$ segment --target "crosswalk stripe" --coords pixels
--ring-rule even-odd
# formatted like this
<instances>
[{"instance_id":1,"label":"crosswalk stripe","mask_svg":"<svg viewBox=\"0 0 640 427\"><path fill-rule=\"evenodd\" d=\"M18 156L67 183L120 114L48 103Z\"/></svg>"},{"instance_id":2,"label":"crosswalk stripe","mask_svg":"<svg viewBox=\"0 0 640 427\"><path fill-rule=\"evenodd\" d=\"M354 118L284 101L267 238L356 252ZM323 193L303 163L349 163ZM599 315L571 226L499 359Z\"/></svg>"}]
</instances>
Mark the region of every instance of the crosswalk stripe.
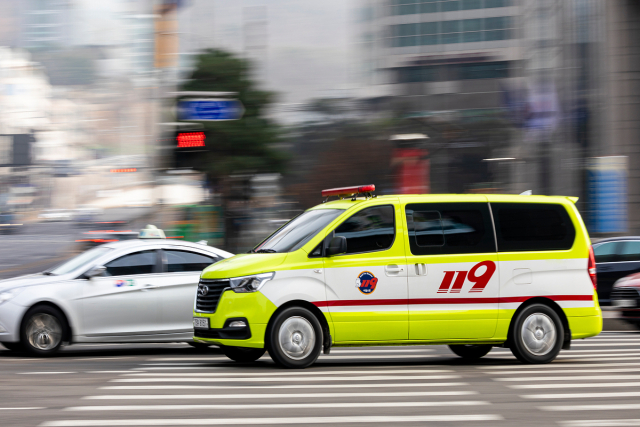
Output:
<instances>
[{"instance_id":1,"label":"crosswalk stripe","mask_svg":"<svg viewBox=\"0 0 640 427\"><path fill-rule=\"evenodd\" d=\"M481 366L475 368L482 370L496 370L495 374L499 374L501 370L516 369L520 369L525 370L529 369L544 370L563 370L569 367L576 367L580 368L591 367L599 367L597 368L615 366L635 366L640 365L640 362L609 363L605 364L597 363L584 363L586 362L571 363L568 367L566 362L561 363L555 363L540 365L527 365L529 364L509 365Z\"/></svg>"},{"instance_id":2,"label":"crosswalk stripe","mask_svg":"<svg viewBox=\"0 0 640 427\"><path fill-rule=\"evenodd\" d=\"M360 348L346 349L338 349L332 348L330 354L339 353L391 353L414 352L432 352L437 350L432 348L430 349L425 347L406 349L404 348L388 347L385 349L372 349L370 350L365 347Z\"/></svg>"},{"instance_id":3,"label":"crosswalk stripe","mask_svg":"<svg viewBox=\"0 0 640 427\"><path fill-rule=\"evenodd\" d=\"M545 394L523 395L519 397L530 399L562 399L585 398L595 398L618 397L640 397L640 392L601 392L597 393L585 393Z\"/></svg>"},{"instance_id":4,"label":"crosswalk stripe","mask_svg":"<svg viewBox=\"0 0 640 427\"><path fill-rule=\"evenodd\" d=\"M619 352L627 354L635 352L640 354L640 349L582 349L578 350L567 350L559 354L564 355L575 353L592 353L596 354L603 353L612 353ZM494 351L489 354L494 355L510 355L512 354L510 350L505 351L500 351L502 352Z\"/></svg>"},{"instance_id":5,"label":"crosswalk stripe","mask_svg":"<svg viewBox=\"0 0 640 427\"><path fill-rule=\"evenodd\" d=\"M295 377L307 376L351 374L362 374L369 375L371 372L360 370L330 370L325 371L315 370L307 371L293 371L275 372L271 371L263 372L235 372L231 371L211 373L128 373L123 376L130 377L143 377L152 376L156 377L163 376L177 376L182 377L190 375L201 377L212 377L229 376L233 377L240 376L257 376L266 377L297 376ZM376 370L375 374L409 374L420 373L424 374L441 373L450 373L455 371L449 370L430 369L426 369Z\"/></svg>"},{"instance_id":6,"label":"crosswalk stripe","mask_svg":"<svg viewBox=\"0 0 640 427\"><path fill-rule=\"evenodd\" d=\"M600 346L607 347L615 345L616 346L640 346L640 342L616 342L615 344L601 343L572 343L571 345L572 347L577 346Z\"/></svg>"},{"instance_id":7,"label":"crosswalk stripe","mask_svg":"<svg viewBox=\"0 0 640 427\"><path fill-rule=\"evenodd\" d=\"M363 397L390 397L443 396L462 396L479 394L477 392L465 390L466 391L441 391L419 392L401 392L367 393L290 393L264 394L216 394L176 395L106 395L86 396L81 399L88 400L148 400L195 399L258 399L304 398L356 398L361 401Z\"/></svg>"},{"instance_id":8,"label":"crosswalk stripe","mask_svg":"<svg viewBox=\"0 0 640 427\"><path fill-rule=\"evenodd\" d=\"M545 411L594 411L617 410L636 410L640 409L640 404L593 404L591 405L570 405L548 406L544 406L539 408Z\"/></svg>"},{"instance_id":9,"label":"crosswalk stripe","mask_svg":"<svg viewBox=\"0 0 640 427\"><path fill-rule=\"evenodd\" d=\"M333 355L331 354L327 355L321 354L319 358L322 360L327 360L331 359L336 360L351 359L355 358L362 359L392 359L421 358L426 358L441 357L440 355L412 354L402 355L404 354L394 354L374 355L370 355L356 354L347 356L345 355ZM224 356L212 356L202 361L216 361L225 360L231 362L230 360ZM263 356L263 358L270 358L267 356Z\"/></svg>"},{"instance_id":10,"label":"crosswalk stripe","mask_svg":"<svg viewBox=\"0 0 640 427\"><path fill-rule=\"evenodd\" d=\"M640 382L618 382L614 383L566 383L536 384L514 385L507 386L512 389L526 389L569 388L613 388L636 387L640 387Z\"/></svg>"},{"instance_id":11,"label":"crosswalk stripe","mask_svg":"<svg viewBox=\"0 0 640 427\"><path fill-rule=\"evenodd\" d=\"M508 382L525 381L560 381L591 380L640 380L640 375L621 375L617 376L607 375L591 375L589 376L540 376L536 377L496 378L492 379L495 381Z\"/></svg>"},{"instance_id":12,"label":"crosswalk stripe","mask_svg":"<svg viewBox=\"0 0 640 427\"><path fill-rule=\"evenodd\" d=\"M234 385L228 386L216 384L212 386L186 385L151 385L103 386L98 389L111 390L174 390L182 389L186 390L205 389L211 390L228 389L303 389L307 388L312 389L328 388L332 389L339 388L361 388L362 384L302 384L284 385L262 386L250 385L252 386L244 386ZM421 383L392 383L366 384L366 388L380 388L433 387L448 387L469 386L469 383L461 382L433 383L435 382Z\"/></svg>"},{"instance_id":13,"label":"crosswalk stripe","mask_svg":"<svg viewBox=\"0 0 640 427\"><path fill-rule=\"evenodd\" d=\"M461 415L425 415L403 416L351 416L317 417L266 418L261 417L255 418L189 419L136 419L96 420L71 420L49 421L40 424L41 427L84 427L135 426L171 426L194 425L249 425L314 424L357 423L388 423L392 424L402 422L467 422L496 421L503 420L502 416L494 414Z\"/></svg>"},{"instance_id":14,"label":"crosswalk stripe","mask_svg":"<svg viewBox=\"0 0 640 427\"><path fill-rule=\"evenodd\" d=\"M151 411L178 410L209 410L213 409L222 410L240 410L263 409L298 409L353 408L402 407L465 406L476 406L489 405L489 402L481 401L423 401L421 402L357 402L347 403L343 402L323 403L297 403L275 404L233 404L227 405L223 404L191 405L137 405L115 406L81 406L65 408L64 411Z\"/></svg>"},{"instance_id":15,"label":"crosswalk stripe","mask_svg":"<svg viewBox=\"0 0 640 427\"><path fill-rule=\"evenodd\" d=\"M572 365L571 367L568 366L563 369L550 370L546 372L546 374L553 373L563 374L570 373L592 373L595 371L592 369L574 369ZM483 371L483 373L493 375L505 375L528 374L539 374L540 371L533 370L531 371L501 371L497 372L487 371ZM603 369L599 368L596 373L610 373L629 372L640 371L640 366L635 368L619 368Z\"/></svg>"},{"instance_id":16,"label":"crosswalk stripe","mask_svg":"<svg viewBox=\"0 0 640 427\"><path fill-rule=\"evenodd\" d=\"M298 377L276 378L240 378L236 377L214 378L173 378L159 377L149 378L145 377L129 378L119 378L110 380L110 382L232 382L290 382L305 381L309 382L314 381L375 381L396 380L402 377L394 376L354 376L344 377L338 376L336 377ZM430 379L434 380L451 379L459 379L460 375L421 375L403 379L419 380Z\"/></svg>"},{"instance_id":17,"label":"crosswalk stripe","mask_svg":"<svg viewBox=\"0 0 640 427\"><path fill-rule=\"evenodd\" d=\"M640 425L640 419L617 419L613 420L579 420L561 421L557 422L562 426L569 427L627 427L636 426Z\"/></svg>"}]
</instances>

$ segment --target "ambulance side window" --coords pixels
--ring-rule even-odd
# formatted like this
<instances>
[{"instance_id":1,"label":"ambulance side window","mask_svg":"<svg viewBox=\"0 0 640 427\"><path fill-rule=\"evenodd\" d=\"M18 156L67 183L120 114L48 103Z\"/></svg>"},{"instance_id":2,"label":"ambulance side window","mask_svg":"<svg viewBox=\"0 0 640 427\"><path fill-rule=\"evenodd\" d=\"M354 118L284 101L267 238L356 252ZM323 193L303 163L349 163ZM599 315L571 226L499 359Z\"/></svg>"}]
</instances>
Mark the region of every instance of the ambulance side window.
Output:
<instances>
[{"instance_id":1,"label":"ambulance side window","mask_svg":"<svg viewBox=\"0 0 640 427\"><path fill-rule=\"evenodd\" d=\"M384 250L391 247L395 238L395 228L394 207L390 205L376 206L364 209L351 216L335 229L335 236L344 236L347 240L347 254L368 252Z\"/></svg>"},{"instance_id":2,"label":"ambulance side window","mask_svg":"<svg viewBox=\"0 0 640 427\"><path fill-rule=\"evenodd\" d=\"M487 205L482 203L425 203L423 204L410 204L406 206L406 214L408 226L409 241L411 253L415 255L458 254L496 252L491 221Z\"/></svg>"},{"instance_id":3,"label":"ambulance side window","mask_svg":"<svg viewBox=\"0 0 640 427\"><path fill-rule=\"evenodd\" d=\"M575 229L565 208L559 204L509 203L490 203L496 225L496 231L498 242L498 248L500 252L520 251L534 251L567 250L572 248L575 237Z\"/></svg>"}]
</instances>

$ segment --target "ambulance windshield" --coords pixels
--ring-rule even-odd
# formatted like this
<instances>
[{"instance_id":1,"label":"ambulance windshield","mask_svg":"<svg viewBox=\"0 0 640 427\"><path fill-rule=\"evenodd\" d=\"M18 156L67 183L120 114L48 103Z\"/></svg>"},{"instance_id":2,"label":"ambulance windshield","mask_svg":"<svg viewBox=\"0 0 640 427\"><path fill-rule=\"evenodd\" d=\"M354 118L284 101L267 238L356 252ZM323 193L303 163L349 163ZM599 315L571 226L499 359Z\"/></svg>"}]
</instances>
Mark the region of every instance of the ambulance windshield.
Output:
<instances>
[{"instance_id":1,"label":"ambulance windshield","mask_svg":"<svg viewBox=\"0 0 640 427\"><path fill-rule=\"evenodd\" d=\"M259 245L252 250L253 253L277 253L291 252L300 248L326 227L329 223L345 211L341 209L318 209L304 212L290 221L266 239Z\"/></svg>"}]
</instances>

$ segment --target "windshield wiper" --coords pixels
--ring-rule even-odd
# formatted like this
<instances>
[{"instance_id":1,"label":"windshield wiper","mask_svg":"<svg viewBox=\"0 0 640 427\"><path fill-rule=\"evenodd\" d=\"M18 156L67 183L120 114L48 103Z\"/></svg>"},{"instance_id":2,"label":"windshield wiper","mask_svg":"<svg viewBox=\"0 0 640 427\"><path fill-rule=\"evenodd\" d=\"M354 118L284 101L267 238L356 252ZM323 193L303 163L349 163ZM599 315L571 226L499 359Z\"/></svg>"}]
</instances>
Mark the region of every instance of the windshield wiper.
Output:
<instances>
[{"instance_id":1,"label":"windshield wiper","mask_svg":"<svg viewBox=\"0 0 640 427\"><path fill-rule=\"evenodd\" d=\"M272 249L260 249L256 251L253 252L256 253L277 253L277 251Z\"/></svg>"}]
</instances>

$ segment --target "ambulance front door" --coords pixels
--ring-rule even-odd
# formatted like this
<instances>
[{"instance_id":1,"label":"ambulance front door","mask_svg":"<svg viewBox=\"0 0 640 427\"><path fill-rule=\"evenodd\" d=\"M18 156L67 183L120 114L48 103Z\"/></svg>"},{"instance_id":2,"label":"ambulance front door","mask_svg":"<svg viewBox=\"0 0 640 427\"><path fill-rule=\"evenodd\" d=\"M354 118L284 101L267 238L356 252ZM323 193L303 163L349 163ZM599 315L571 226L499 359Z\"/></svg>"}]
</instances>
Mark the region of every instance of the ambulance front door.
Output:
<instances>
[{"instance_id":1,"label":"ambulance front door","mask_svg":"<svg viewBox=\"0 0 640 427\"><path fill-rule=\"evenodd\" d=\"M497 266L497 257L493 227L487 201L480 195L477 203L413 203L405 206L408 234L407 264L409 269L408 280L409 298L410 340L439 340L488 338L494 335L497 323L499 299L499 272Z\"/></svg>"},{"instance_id":2,"label":"ambulance front door","mask_svg":"<svg viewBox=\"0 0 640 427\"><path fill-rule=\"evenodd\" d=\"M334 326L336 342L385 341L408 340L407 271L404 243L404 239L397 237L405 235L401 219L401 210L398 205L388 203L364 208L347 219L329 234L329 238L337 236L345 236L347 243L347 253L324 258L325 278L327 293L327 306Z\"/></svg>"}]
</instances>

